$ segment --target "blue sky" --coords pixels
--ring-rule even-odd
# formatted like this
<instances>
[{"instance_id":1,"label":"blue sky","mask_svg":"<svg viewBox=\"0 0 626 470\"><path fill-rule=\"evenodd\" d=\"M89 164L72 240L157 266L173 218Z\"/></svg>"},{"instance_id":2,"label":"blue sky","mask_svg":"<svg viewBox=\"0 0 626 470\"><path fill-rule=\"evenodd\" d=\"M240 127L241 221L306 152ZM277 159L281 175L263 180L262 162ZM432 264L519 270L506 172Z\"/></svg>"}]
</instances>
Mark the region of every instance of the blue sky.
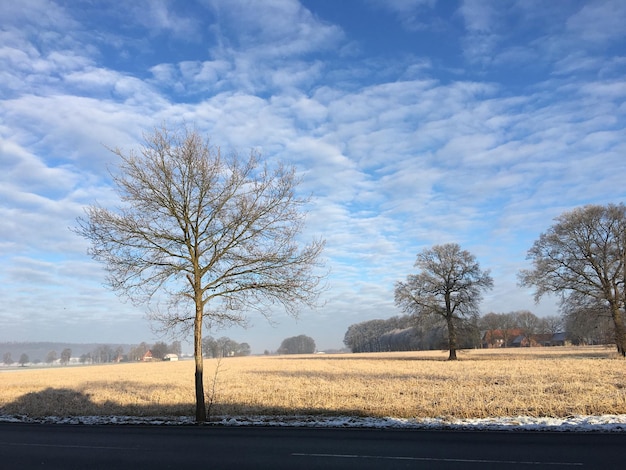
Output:
<instances>
[{"instance_id":1,"label":"blue sky","mask_svg":"<svg viewBox=\"0 0 626 470\"><path fill-rule=\"evenodd\" d=\"M393 284L412 272L416 253L435 244L454 242L473 253L494 278L495 288L483 300L482 313L528 309L539 315L557 314L553 299L534 305L531 291L517 287L517 272L527 266L526 251L559 213L581 205L624 202L626 161L626 1L591 1L305 0L199 0L123 2L24 0L0 5L0 341L140 342L157 340L140 307L123 302L105 288L103 268L86 255L87 243L69 230L88 203L116 204L106 169L116 158L104 146L134 149L155 125L191 123L222 147L245 155L254 147L266 157L294 164L302 177L302 192L313 194L305 239L320 235L328 241L325 256L331 272L321 308L302 312L297 322L277 310L272 326L252 315L252 328L210 332L250 343L254 352L277 349L283 338L300 334L312 336L320 349L340 347L347 327L354 323L401 314L393 304Z\"/></svg>"}]
</instances>

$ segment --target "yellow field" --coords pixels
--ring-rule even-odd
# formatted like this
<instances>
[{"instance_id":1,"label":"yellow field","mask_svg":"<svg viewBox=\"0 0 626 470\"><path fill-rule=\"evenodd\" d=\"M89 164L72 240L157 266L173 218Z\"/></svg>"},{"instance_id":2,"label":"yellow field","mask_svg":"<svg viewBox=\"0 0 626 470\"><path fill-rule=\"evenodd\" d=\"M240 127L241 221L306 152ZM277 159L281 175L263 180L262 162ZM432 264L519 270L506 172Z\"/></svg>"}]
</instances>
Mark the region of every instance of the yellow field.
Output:
<instances>
[{"instance_id":1,"label":"yellow field","mask_svg":"<svg viewBox=\"0 0 626 470\"><path fill-rule=\"evenodd\" d=\"M409 418L434 417L457 418L481 418L503 416L561 417L572 415L626 414L626 361L617 357L612 348L595 347L575 348L556 347L500 350L476 350L461 352L457 362L446 362L447 352L422 352L229 358L205 361L205 389L212 416L245 415L342 415ZM194 361L137 363L96 366L55 367L44 369L22 369L0 373L0 414L19 414L33 417L48 416L126 415L137 416L174 416L194 414L193 380Z\"/></svg>"}]
</instances>

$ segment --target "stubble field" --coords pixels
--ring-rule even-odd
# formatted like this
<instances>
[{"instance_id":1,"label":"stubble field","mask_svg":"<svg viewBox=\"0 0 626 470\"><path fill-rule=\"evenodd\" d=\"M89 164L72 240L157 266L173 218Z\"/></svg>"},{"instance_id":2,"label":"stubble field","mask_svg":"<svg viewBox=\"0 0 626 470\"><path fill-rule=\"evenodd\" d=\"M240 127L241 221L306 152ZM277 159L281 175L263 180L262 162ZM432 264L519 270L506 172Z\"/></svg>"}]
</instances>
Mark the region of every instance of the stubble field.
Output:
<instances>
[{"instance_id":1,"label":"stubble field","mask_svg":"<svg viewBox=\"0 0 626 470\"><path fill-rule=\"evenodd\" d=\"M391 417L404 418L481 418L505 416L562 417L579 415L626 414L626 361L617 357L612 347L556 347L544 348L463 351L456 362L446 362L447 352L436 352L251 357L205 360L205 388L211 416L296 415ZM41 369L20 369L0 373L0 415L48 416L190 416L194 414L194 361L180 361L89 366L52 367Z\"/></svg>"}]
</instances>

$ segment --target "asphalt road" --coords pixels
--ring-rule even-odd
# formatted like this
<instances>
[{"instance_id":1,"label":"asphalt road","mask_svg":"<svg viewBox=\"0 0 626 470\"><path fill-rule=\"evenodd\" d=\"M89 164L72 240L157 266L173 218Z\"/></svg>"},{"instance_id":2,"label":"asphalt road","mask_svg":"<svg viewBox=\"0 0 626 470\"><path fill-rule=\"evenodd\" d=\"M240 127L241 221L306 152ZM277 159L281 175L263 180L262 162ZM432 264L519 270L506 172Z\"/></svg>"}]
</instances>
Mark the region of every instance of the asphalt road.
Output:
<instances>
[{"instance_id":1,"label":"asphalt road","mask_svg":"<svg viewBox=\"0 0 626 470\"><path fill-rule=\"evenodd\" d=\"M399 430L334 429L185 426L121 426L111 425L91 426L0 423L0 470L58 469L154 470L163 469L360 469L542 469L623 469L626 458L626 434L576 433L538 433Z\"/></svg>"}]
</instances>

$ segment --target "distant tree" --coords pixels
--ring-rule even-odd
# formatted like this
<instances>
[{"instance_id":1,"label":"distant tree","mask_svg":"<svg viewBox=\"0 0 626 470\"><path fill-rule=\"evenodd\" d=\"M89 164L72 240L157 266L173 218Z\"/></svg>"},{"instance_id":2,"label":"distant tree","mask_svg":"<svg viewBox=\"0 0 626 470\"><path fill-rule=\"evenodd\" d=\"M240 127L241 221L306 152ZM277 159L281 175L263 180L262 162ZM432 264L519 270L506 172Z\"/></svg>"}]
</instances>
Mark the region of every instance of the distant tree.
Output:
<instances>
[{"instance_id":1,"label":"distant tree","mask_svg":"<svg viewBox=\"0 0 626 470\"><path fill-rule=\"evenodd\" d=\"M420 337L418 329L412 326L403 329L397 328L382 334L379 339L380 344L382 351L410 351L420 349Z\"/></svg>"},{"instance_id":2,"label":"distant tree","mask_svg":"<svg viewBox=\"0 0 626 470\"><path fill-rule=\"evenodd\" d=\"M56 361L58 357L57 354L57 352L53 350L49 351L46 357L46 363L50 364Z\"/></svg>"},{"instance_id":3,"label":"distant tree","mask_svg":"<svg viewBox=\"0 0 626 470\"><path fill-rule=\"evenodd\" d=\"M168 353L175 354L179 356L182 354L181 342L179 341L174 341L168 348Z\"/></svg>"},{"instance_id":4,"label":"distant tree","mask_svg":"<svg viewBox=\"0 0 626 470\"><path fill-rule=\"evenodd\" d=\"M3 356L3 360L4 364L9 365L13 363L14 362L12 358L12 356L10 352L6 352Z\"/></svg>"},{"instance_id":5,"label":"distant tree","mask_svg":"<svg viewBox=\"0 0 626 470\"><path fill-rule=\"evenodd\" d=\"M350 325L344 336L344 344L351 349L353 353L370 352L378 352L382 350L381 339L382 335L394 329L386 324L385 320L376 319Z\"/></svg>"},{"instance_id":6,"label":"distant tree","mask_svg":"<svg viewBox=\"0 0 626 470\"><path fill-rule=\"evenodd\" d=\"M90 255L105 263L111 288L137 302L149 302L158 291L171 301L164 309L153 308L150 315L167 331L192 329L194 338L196 422L206 421L206 410L203 374L202 336L205 328L225 324L246 324L246 311L255 311L267 317L277 303L296 317L298 305L315 305L323 275L315 274L324 243L316 239L301 249L298 245L304 222L304 208L307 200L296 196L298 182L295 169L279 164L261 165L259 155L253 151L247 160L236 155L224 156L196 132L186 128L177 133L163 128L147 136L140 151L126 154L116 148L114 152L120 159L119 171L111 175L125 207L116 212L96 205L87 208L87 217L79 219L77 232L91 242Z\"/></svg>"},{"instance_id":7,"label":"distant tree","mask_svg":"<svg viewBox=\"0 0 626 470\"><path fill-rule=\"evenodd\" d=\"M615 337L614 324L609 306L595 301L587 297L586 299L575 295L570 295L562 304L563 317L566 331L573 344L581 345L596 344L607 344L613 342Z\"/></svg>"},{"instance_id":8,"label":"distant tree","mask_svg":"<svg viewBox=\"0 0 626 470\"><path fill-rule=\"evenodd\" d=\"M69 363L71 356L72 352L70 348L65 348L61 353L60 361L62 365L66 365Z\"/></svg>"},{"instance_id":9,"label":"distant tree","mask_svg":"<svg viewBox=\"0 0 626 470\"><path fill-rule=\"evenodd\" d=\"M482 290L492 289L493 281L488 271L482 271L474 256L467 251L461 249L458 244L437 245L418 254L415 266L421 271L416 275L408 275L406 282L397 282L395 288L395 304L406 313L417 316L439 316L445 320L448 332L449 360L457 360L458 337L457 330L463 321L478 316L478 307L482 297Z\"/></svg>"},{"instance_id":10,"label":"distant tree","mask_svg":"<svg viewBox=\"0 0 626 470\"><path fill-rule=\"evenodd\" d=\"M203 350L206 357L216 358L220 357L220 349L216 339L210 336L206 336L203 340Z\"/></svg>"},{"instance_id":11,"label":"distant tree","mask_svg":"<svg viewBox=\"0 0 626 470\"><path fill-rule=\"evenodd\" d=\"M458 345L464 349L475 349L481 347L481 332L478 323L479 317L478 312L474 315L472 315L460 322L460 326L458 330Z\"/></svg>"},{"instance_id":12,"label":"distant tree","mask_svg":"<svg viewBox=\"0 0 626 470\"><path fill-rule=\"evenodd\" d=\"M208 336L203 339L203 349L206 357L219 358L233 356L246 356L251 353L251 349L249 343L239 343L227 337L222 337L216 340L210 336Z\"/></svg>"},{"instance_id":13,"label":"distant tree","mask_svg":"<svg viewBox=\"0 0 626 470\"><path fill-rule=\"evenodd\" d=\"M80 356L79 360L81 364L90 363L92 363L93 362L92 355L91 353L85 353Z\"/></svg>"},{"instance_id":14,"label":"distant tree","mask_svg":"<svg viewBox=\"0 0 626 470\"><path fill-rule=\"evenodd\" d=\"M512 336L518 328L516 316L514 312L507 313L492 313L485 315L482 325L484 329L494 328L495 331L493 340L498 343L500 347L506 348L511 344Z\"/></svg>"},{"instance_id":15,"label":"distant tree","mask_svg":"<svg viewBox=\"0 0 626 470\"><path fill-rule=\"evenodd\" d=\"M384 346L381 339L385 334L397 328L403 327L392 321L377 319L351 325L344 336L344 344L356 353L365 352L379 352L384 350Z\"/></svg>"},{"instance_id":16,"label":"distant tree","mask_svg":"<svg viewBox=\"0 0 626 470\"><path fill-rule=\"evenodd\" d=\"M155 359L163 359L168 353L169 349L167 344L163 342L157 342L149 349L152 353L152 357Z\"/></svg>"},{"instance_id":17,"label":"distant tree","mask_svg":"<svg viewBox=\"0 0 626 470\"><path fill-rule=\"evenodd\" d=\"M562 305L573 295L576 302L589 303L607 306L614 324L614 340L619 354L626 357L626 326L624 310L626 303L626 206L610 204L605 206L597 205L589 205L566 212L556 218L556 222L535 241L528 253L528 258L533 262L533 269L520 271L520 285L536 288L535 297L537 301L544 295L550 293L560 294Z\"/></svg>"},{"instance_id":18,"label":"distant tree","mask_svg":"<svg viewBox=\"0 0 626 470\"><path fill-rule=\"evenodd\" d=\"M114 352L115 356L115 361L118 362L122 361L122 360L124 357L124 349L122 346L118 346L115 350ZM124 359L127 360L127 359L128 358Z\"/></svg>"},{"instance_id":19,"label":"distant tree","mask_svg":"<svg viewBox=\"0 0 626 470\"><path fill-rule=\"evenodd\" d=\"M218 357L227 357L234 356L238 348L238 343L227 337L222 337L217 340L218 352Z\"/></svg>"},{"instance_id":20,"label":"distant tree","mask_svg":"<svg viewBox=\"0 0 626 470\"><path fill-rule=\"evenodd\" d=\"M353 353L391 351L402 351L438 349L445 348L448 342L442 329L445 325L440 317L416 317L409 315L404 315L383 319L369 320L349 326L344 336L344 343ZM471 322L467 322L467 326L462 325L458 332L459 338L459 343L467 347L477 347L480 343L480 336L476 326Z\"/></svg>"},{"instance_id":21,"label":"distant tree","mask_svg":"<svg viewBox=\"0 0 626 470\"><path fill-rule=\"evenodd\" d=\"M95 363L109 363L113 361L116 357L116 353L110 345L99 345L92 353L92 358Z\"/></svg>"},{"instance_id":22,"label":"distant tree","mask_svg":"<svg viewBox=\"0 0 626 470\"><path fill-rule=\"evenodd\" d=\"M531 347L533 340L533 336L539 333L541 329L542 325L541 321L536 315L526 309L521 311L513 312L512 315L514 316L516 325L522 330L522 333L526 339L527 345Z\"/></svg>"},{"instance_id":23,"label":"distant tree","mask_svg":"<svg viewBox=\"0 0 626 470\"><path fill-rule=\"evenodd\" d=\"M22 353L18 362L19 362L20 366L24 367L29 361L29 357L26 353Z\"/></svg>"},{"instance_id":24,"label":"distant tree","mask_svg":"<svg viewBox=\"0 0 626 470\"><path fill-rule=\"evenodd\" d=\"M249 356L251 353L251 348L249 344L245 342L241 343L239 343L238 348L235 354L237 356Z\"/></svg>"},{"instance_id":25,"label":"distant tree","mask_svg":"<svg viewBox=\"0 0 626 470\"><path fill-rule=\"evenodd\" d=\"M311 337L304 335L301 335L293 337L287 338L283 340L278 350L278 354L310 354L315 352L315 341Z\"/></svg>"},{"instance_id":26,"label":"distant tree","mask_svg":"<svg viewBox=\"0 0 626 470\"><path fill-rule=\"evenodd\" d=\"M479 321L479 326L481 330L485 331L488 345L492 347L501 345L500 341L504 341L501 329L502 329L502 314L491 312L482 316Z\"/></svg>"},{"instance_id":27,"label":"distant tree","mask_svg":"<svg viewBox=\"0 0 626 470\"><path fill-rule=\"evenodd\" d=\"M150 349L147 343L143 342L138 345L138 346L131 348L130 353L129 351L130 360L134 361L138 361L142 360L142 359L148 350Z\"/></svg>"},{"instance_id":28,"label":"distant tree","mask_svg":"<svg viewBox=\"0 0 626 470\"><path fill-rule=\"evenodd\" d=\"M564 330L564 321L563 316L555 315L550 315L542 319L544 323L544 329L549 333L553 335L558 333L562 333Z\"/></svg>"},{"instance_id":29,"label":"distant tree","mask_svg":"<svg viewBox=\"0 0 626 470\"><path fill-rule=\"evenodd\" d=\"M508 347L511 343L514 338L512 336L518 328L517 319L515 312L510 312L508 313L502 314L502 324L501 328L503 335L503 347Z\"/></svg>"}]
</instances>

